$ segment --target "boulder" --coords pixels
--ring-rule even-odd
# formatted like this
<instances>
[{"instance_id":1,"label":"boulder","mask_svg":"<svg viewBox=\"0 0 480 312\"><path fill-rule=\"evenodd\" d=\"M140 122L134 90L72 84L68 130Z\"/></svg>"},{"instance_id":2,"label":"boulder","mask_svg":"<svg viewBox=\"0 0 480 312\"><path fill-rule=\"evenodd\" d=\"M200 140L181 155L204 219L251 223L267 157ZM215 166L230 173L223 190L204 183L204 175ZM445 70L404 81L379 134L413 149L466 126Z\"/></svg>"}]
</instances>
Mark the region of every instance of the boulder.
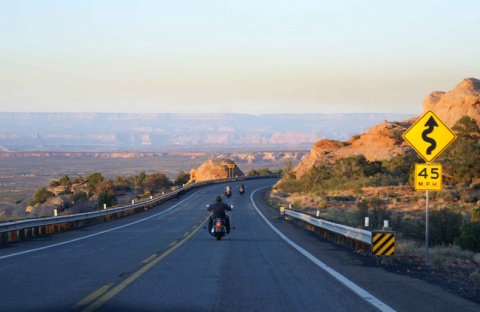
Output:
<instances>
[{"instance_id":1,"label":"boulder","mask_svg":"<svg viewBox=\"0 0 480 312\"><path fill-rule=\"evenodd\" d=\"M191 183L200 181L227 178L230 176L234 177L239 176L244 176L244 174L236 164L233 160L229 159L221 158L214 158L208 160L201 165L196 169L192 169L190 172L190 179L188 183ZM234 168L229 168L228 165L234 165Z\"/></svg>"}]
</instances>

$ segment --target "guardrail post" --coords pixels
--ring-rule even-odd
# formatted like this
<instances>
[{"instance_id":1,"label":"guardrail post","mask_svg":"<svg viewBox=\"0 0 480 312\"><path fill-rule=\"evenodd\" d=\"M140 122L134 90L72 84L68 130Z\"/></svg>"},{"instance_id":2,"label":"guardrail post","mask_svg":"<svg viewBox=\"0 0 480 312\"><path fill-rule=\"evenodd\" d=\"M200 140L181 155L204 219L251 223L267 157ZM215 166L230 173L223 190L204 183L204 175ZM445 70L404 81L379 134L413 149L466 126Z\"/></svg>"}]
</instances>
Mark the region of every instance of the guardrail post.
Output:
<instances>
[{"instance_id":1,"label":"guardrail post","mask_svg":"<svg viewBox=\"0 0 480 312\"><path fill-rule=\"evenodd\" d=\"M58 216L57 211L57 209L54 209L54 217L57 217Z\"/></svg>"},{"instance_id":2,"label":"guardrail post","mask_svg":"<svg viewBox=\"0 0 480 312\"><path fill-rule=\"evenodd\" d=\"M369 217L365 217L365 222L364 223L365 227L369 227Z\"/></svg>"}]
</instances>

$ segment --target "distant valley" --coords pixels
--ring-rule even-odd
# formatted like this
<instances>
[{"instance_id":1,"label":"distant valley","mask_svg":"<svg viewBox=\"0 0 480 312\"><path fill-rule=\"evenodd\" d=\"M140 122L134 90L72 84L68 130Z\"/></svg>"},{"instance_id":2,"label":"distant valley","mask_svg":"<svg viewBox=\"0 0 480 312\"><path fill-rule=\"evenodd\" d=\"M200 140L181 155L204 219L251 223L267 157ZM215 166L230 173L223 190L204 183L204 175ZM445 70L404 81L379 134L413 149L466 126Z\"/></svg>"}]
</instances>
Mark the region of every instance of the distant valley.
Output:
<instances>
[{"instance_id":1,"label":"distant valley","mask_svg":"<svg viewBox=\"0 0 480 312\"><path fill-rule=\"evenodd\" d=\"M373 126L385 120L392 121L400 121L416 115L410 114L355 113L349 114L278 114L260 115L238 114L140 114L118 113L0 113L0 146L3 151L69 151L73 152L100 151L140 151L144 152L153 151L237 151L310 149L314 143L321 139L348 140L351 136L363 133Z\"/></svg>"}]
</instances>

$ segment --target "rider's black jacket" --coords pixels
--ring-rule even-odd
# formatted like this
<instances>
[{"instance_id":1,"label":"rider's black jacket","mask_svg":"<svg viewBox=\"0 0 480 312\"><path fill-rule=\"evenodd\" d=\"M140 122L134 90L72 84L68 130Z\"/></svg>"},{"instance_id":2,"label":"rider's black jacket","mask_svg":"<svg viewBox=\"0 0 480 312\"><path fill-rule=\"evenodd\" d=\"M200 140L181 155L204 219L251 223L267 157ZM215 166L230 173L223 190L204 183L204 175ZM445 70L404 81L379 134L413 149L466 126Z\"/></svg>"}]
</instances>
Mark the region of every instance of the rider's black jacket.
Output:
<instances>
[{"instance_id":1,"label":"rider's black jacket","mask_svg":"<svg viewBox=\"0 0 480 312\"><path fill-rule=\"evenodd\" d=\"M214 217L218 217L225 218L226 215L225 210L232 211L231 207L228 205L222 202L215 202L214 204L210 205L207 209L208 211L212 211L213 218Z\"/></svg>"}]
</instances>

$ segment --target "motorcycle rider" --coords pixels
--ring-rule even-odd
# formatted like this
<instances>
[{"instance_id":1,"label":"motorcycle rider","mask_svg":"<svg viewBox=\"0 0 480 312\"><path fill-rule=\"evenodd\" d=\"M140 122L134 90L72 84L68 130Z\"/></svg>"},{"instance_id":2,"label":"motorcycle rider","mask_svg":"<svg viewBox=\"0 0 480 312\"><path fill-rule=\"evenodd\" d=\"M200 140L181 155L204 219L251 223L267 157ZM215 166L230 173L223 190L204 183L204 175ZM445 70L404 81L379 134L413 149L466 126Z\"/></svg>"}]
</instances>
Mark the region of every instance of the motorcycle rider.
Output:
<instances>
[{"instance_id":1,"label":"motorcycle rider","mask_svg":"<svg viewBox=\"0 0 480 312\"><path fill-rule=\"evenodd\" d=\"M241 190L245 190L245 185L242 183L241 182L240 188Z\"/></svg>"},{"instance_id":2,"label":"motorcycle rider","mask_svg":"<svg viewBox=\"0 0 480 312\"><path fill-rule=\"evenodd\" d=\"M228 205L227 204L222 202L222 200L221 196L216 196L216 202L208 207L207 210L212 212L209 219L208 230L210 234L212 227L213 223L213 219L218 217L224 219L226 224L227 230L227 234L231 233L230 232L230 221L228 216L225 211L232 211L232 208Z\"/></svg>"}]
</instances>

